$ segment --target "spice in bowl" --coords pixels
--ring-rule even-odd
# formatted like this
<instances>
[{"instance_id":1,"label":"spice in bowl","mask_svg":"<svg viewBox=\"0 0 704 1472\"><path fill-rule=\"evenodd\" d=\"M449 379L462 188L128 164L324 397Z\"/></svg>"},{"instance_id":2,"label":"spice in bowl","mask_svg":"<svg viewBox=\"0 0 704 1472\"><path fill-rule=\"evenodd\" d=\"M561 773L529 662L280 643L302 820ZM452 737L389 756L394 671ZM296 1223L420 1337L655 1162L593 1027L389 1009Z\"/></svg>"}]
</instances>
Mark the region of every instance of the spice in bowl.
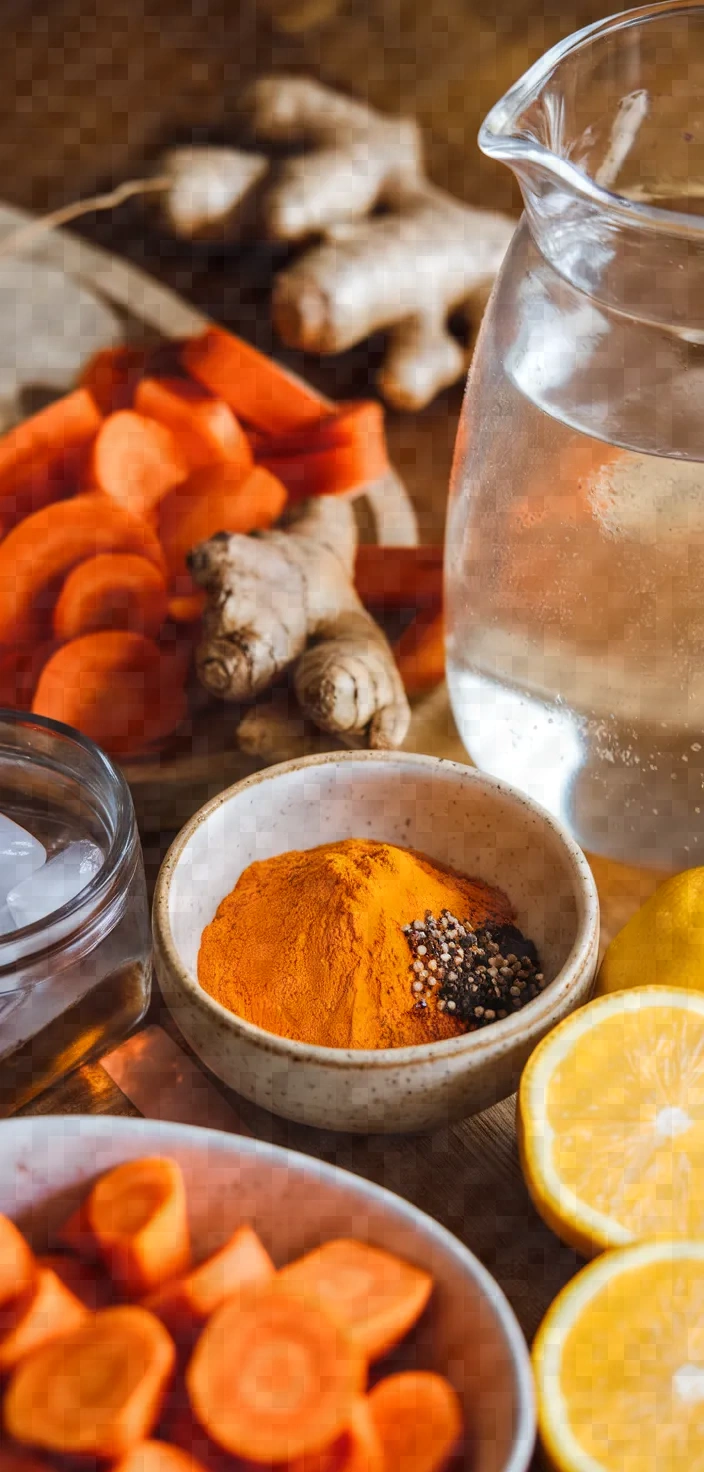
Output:
<instances>
[{"instance_id":1,"label":"spice in bowl","mask_svg":"<svg viewBox=\"0 0 704 1472\"><path fill-rule=\"evenodd\" d=\"M204 990L228 1010L271 1033L315 1045L349 1049L383 1049L419 1045L453 1037L508 1016L538 993L544 984L535 947L515 928L513 908L504 893L479 879L468 878L414 850L372 840L349 839L302 851L292 851L248 866L203 933L198 962L199 981Z\"/></svg>"}]
</instances>

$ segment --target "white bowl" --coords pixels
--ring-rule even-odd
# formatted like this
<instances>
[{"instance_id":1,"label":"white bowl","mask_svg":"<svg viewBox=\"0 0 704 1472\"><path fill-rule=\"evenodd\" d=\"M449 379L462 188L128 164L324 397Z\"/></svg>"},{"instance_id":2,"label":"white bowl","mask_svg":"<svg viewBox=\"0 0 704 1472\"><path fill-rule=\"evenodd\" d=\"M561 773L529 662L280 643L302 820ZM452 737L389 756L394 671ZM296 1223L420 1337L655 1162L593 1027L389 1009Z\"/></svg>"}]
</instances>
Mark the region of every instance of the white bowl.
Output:
<instances>
[{"instance_id":1,"label":"white bowl","mask_svg":"<svg viewBox=\"0 0 704 1472\"><path fill-rule=\"evenodd\" d=\"M596 969L599 927L596 887L585 857L566 833L543 809L511 788L468 767L435 758L399 753L345 752L307 758L268 769L242 781L204 806L183 829L168 852L158 879L154 907L155 964L163 995L182 1033L198 1056L216 1075L247 1098L277 1114L310 1125L360 1133L418 1131L478 1112L514 1092L528 1056L543 1034L589 997ZM339 1050L289 1040L252 1025L221 1006L198 985L197 956L203 929L244 870L254 860L355 835L410 846L468 875L476 875L504 890L515 906L519 927L537 944L549 986L521 1011L476 1033L415 1047L383 1050Z\"/></svg>"},{"instance_id":2,"label":"white bowl","mask_svg":"<svg viewBox=\"0 0 704 1472\"><path fill-rule=\"evenodd\" d=\"M279 1265L334 1235L355 1235L402 1255L431 1271L437 1283L429 1309L409 1342L405 1365L447 1373L462 1398L468 1430L467 1446L458 1466L466 1472L526 1472L536 1437L532 1379L526 1342L502 1291L476 1258L442 1227L396 1196L358 1177L293 1152L218 1132L144 1120L73 1116L17 1119L0 1124L0 1211L19 1221L39 1250L46 1250L52 1235L101 1171L138 1156L166 1154L180 1161L186 1180L195 1254L199 1258L216 1248L242 1221L251 1222Z\"/></svg>"}]
</instances>

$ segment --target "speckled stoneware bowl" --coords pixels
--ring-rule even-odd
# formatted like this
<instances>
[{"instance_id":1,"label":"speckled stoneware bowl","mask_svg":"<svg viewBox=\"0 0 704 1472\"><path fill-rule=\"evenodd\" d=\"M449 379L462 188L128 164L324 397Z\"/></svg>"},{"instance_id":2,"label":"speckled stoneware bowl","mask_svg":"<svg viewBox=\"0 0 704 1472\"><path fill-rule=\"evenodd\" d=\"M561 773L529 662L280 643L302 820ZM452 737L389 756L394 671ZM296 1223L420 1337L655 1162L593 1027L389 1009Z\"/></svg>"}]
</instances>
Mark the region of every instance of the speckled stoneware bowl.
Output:
<instances>
[{"instance_id":1,"label":"speckled stoneware bowl","mask_svg":"<svg viewBox=\"0 0 704 1472\"><path fill-rule=\"evenodd\" d=\"M183 829L167 854L158 879L154 908L155 963L162 992L178 1026L198 1056L220 1078L249 1099L279 1115L314 1126L363 1133L425 1130L480 1111L515 1091L524 1062L543 1034L589 997L596 969L599 931L598 899L586 858L560 826L537 805L504 784L463 765L415 754L346 752L308 758L273 767L244 780L204 806ZM465 874L477 876L507 892L523 933L536 941L549 986L517 1014L472 1034L412 1048L346 1051L310 1045L276 1036L233 1015L202 990L197 979L197 957L202 931L248 864L275 854L351 837L367 837L412 847Z\"/></svg>"},{"instance_id":2,"label":"speckled stoneware bowl","mask_svg":"<svg viewBox=\"0 0 704 1472\"><path fill-rule=\"evenodd\" d=\"M279 1266L331 1237L354 1235L403 1256L432 1272L436 1284L431 1303L394 1367L428 1369L448 1375L462 1399L467 1429L466 1444L453 1467L458 1472L527 1472L536 1435L532 1380L526 1342L502 1291L474 1256L442 1227L406 1202L363 1179L294 1152L219 1132L146 1120L72 1116L27 1118L0 1122L0 1209L26 1229L38 1251L46 1251L56 1230L78 1204L99 1172L140 1156L167 1155L179 1161L185 1176L194 1253L198 1260L218 1247L243 1222L251 1222Z\"/></svg>"}]
</instances>

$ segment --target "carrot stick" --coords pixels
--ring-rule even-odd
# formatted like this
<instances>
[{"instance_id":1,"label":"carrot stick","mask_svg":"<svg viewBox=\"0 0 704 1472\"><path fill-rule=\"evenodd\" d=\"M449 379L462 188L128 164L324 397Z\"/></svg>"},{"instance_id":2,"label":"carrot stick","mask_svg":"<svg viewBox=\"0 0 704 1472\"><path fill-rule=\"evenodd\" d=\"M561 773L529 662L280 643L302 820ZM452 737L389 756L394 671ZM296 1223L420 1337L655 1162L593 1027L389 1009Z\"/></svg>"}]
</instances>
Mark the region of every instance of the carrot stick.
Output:
<instances>
[{"instance_id":1,"label":"carrot stick","mask_svg":"<svg viewBox=\"0 0 704 1472\"><path fill-rule=\"evenodd\" d=\"M48 1342L19 1364L12 1377L4 1401L5 1429L15 1440L58 1454L118 1459L149 1435L157 1419L164 1394L175 1364L175 1346L159 1321L141 1307L123 1306L102 1310L70 1332Z\"/></svg>"},{"instance_id":2,"label":"carrot stick","mask_svg":"<svg viewBox=\"0 0 704 1472\"><path fill-rule=\"evenodd\" d=\"M237 418L269 434L285 433L305 423L311 424L330 413L330 405L298 378L242 340L216 327L210 327L200 336L190 340L183 349L181 361L189 374L232 408Z\"/></svg>"},{"instance_id":3,"label":"carrot stick","mask_svg":"<svg viewBox=\"0 0 704 1472\"><path fill-rule=\"evenodd\" d=\"M102 631L84 635L60 647L42 670L32 704L34 712L75 727L110 753L117 756L135 755L166 740L183 722L188 711L183 683L173 680L173 665L164 659L157 645L145 636L124 631Z\"/></svg>"},{"instance_id":4,"label":"carrot stick","mask_svg":"<svg viewBox=\"0 0 704 1472\"><path fill-rule=\"evenodd\" d=\"M100 629L127 629L153 637L157 635L165 619L167 611L167 594L165 580L158 568L145 558L132 554L107 553L87 560L77 565L68 575L54 611L53 626L57 639L69 640Z\"/></svg>"},{"instance_id":5,"label":"carrot stick","mask_svg":"<svg viewBox=\"0 0 704 1472\"><path fill-rule=\"evenodd\" d=\"M329 1241L283 1269L279 1275L280 1283L289 1292L299 1293L320 1303L339 1318L368 1359L373 1360L385 1354L409 1332L426 1306L433 1286L432 1277L426 1272L385 1251L356 1240L341 1239Z\"/></svg>"},{"instance_id":6,"label":"carrot stick","mask_svg":"<svg viewBox=\"0 0 704 1472\"><path fill-rule=\"evenodd\" d=\"M274 1265L258 1237L251 1227L245 1225L239 1228L220 1250L185 1276L171 1281L147 1300L145 1306L158 1315L173 1333L183 1334L193 1330L206 1321L220 1305L243 1287L267 1281L275 1275Z\"/></svg>"},{"instance_id":7,"label":"carrot stick","mask_svg":"<svg viewBox=\"0 0 704 1472\"><path fill-rule=\"evenodd\" d=\"M160 1440L147 1440L139 1444L115 1465L111 1472L203 1472L203 1465L181 1448Z\"/></svg>"},{"instance_id":8,"label":"carrot stick","mask_svg":"<svg viewBox=\"0 0 704 1472\"><path fill-rule=\"evenodd\" d=\"M171 430L151 419L147 419L131 410L122 410L109 416L103 423L94 443L89 472L89 482L135 516L147 516L167 493L187 477L189 468L187 460Z\"/></svg>"},{"instance_id":9,"label":"carrot stick","mask_svg":"<svg viewBox=\"0 0 704 1472\"><path fill-rule=\"evenodd\" d=\"M11 1220L7 1216L0 1215L0 1305L27 1291L33 1282L36 1266L34 1255L26 1240Z\"/></svg>"},{"instance_id":10,"label":"carrot stick","mask_svg":"<svg viewBox=\"0 0 704 1472\"><path fill-rule=\"evenodd\" d=\"M0 518L10 526L65 494L73 477L77 475L101 424L101 416L90 394L84 389L79 389L53 403L0 438Z\"/></svg>"},{"instance_id":11,"label":"carrot stick","mask_svg":"<svg viewBox=\"0 0 704 1472\"><path fill-rule=\"evenodd\" d=\"M51 1269L38 1267L32 1286L15 1302L4 1307L0 1316L0 1375L9 1372L32 1351L56 1336L70 1332L87 1318L88 1310Z\"/></svg>"},{"instance_id":12,"label":"carrot stick","mask_svg":"<svg viewBox=\"0 0 704 1472\"><path fill-rule=\"evenodd\" d=\"M93 1188L86 1203L86 1219L111 1276L126 1292L141 1296L159 1287L169 1279L186 1272L190 1266L190 1246L185 1189L182 1172L177 1163L166 1157L146 1157L125 1163L103 1175Z\"/></svg>"},{"instance_id":13,"label":"carrot stick","mask_svg":"<svg viewBox=\"0 0 704 1472\"><path fill-rule=\"evenodd\" d=\"M348 1428L343 1435L324 1451L305 1455L288 1464L285 1472L386 1472L386 1465L380 1440L369 1409L367 1398L360 1398L355 1405Z\"/></svg>"},{"instance_id":14,"label":"carrot stick","mask_svg":"<svg viewBox=\"0 0 704 1472\"><path fill-rule=\"evenodd\" d=\"M145 349L128 346L121 346L114 348L101 350L92 357L81 375L80 384L89 391L102 414L107 415L132 406L137 385L147 366L150 353Z\"/></svg>"},{"instance_id":15,"label":"carrot stick","mask_svg":"<svg viewBox=\"0 0 704 1472\"><path fill-rule=\"evenodd\" d=\"M223 400L215 398L199 385L188 380L148 378L139 383L135 397L135 408L141 414L166 426L174 434L190 468L195 469L224 460L239 465L243 476L253 467L253 459L248 440L230 408Z\"/></svg>"},{"instance_id":16,"label":"carrot stick","mask_svg":"<svg viewBox=\"0 0 704 1472\"><path fill-rule=\"evenodd\" d=\"M448 1381L439 1375L428 1372L406 1372L386 1378L377 1384L368 1397L370 1413L381 1442L387 1466L397 1472L442 1472L462 1436L462 1413L458 1396Z\"/></svg>"},{"instance_id":17,"label":"carrot stick","mask_svg":"<svg viewBox=\"0 0 704 1472\"><path fill-rule=\"evenodd\" d=\"M135 552L162 568L163 556L157 537L147 525L101 494L94 492L46 507L14 528L0 545L0 645L35 644L41 632L43 621L53 608L58 582L79 562L105 552Z\"/></svg>"},{"instance_id":18,"label":"carrot stick","mask_svg":"<svg viewBox=\"0 0 704 1472\"><path fill-rule=\"evenodd\" d=\"M396 643L394 650L396 661L408 695L420 694L440 683L444 677L445 667L444 616L437 606L431 606L420 611Z\"/></svg>"},{"instance_id":19,"label":"carrot stick","mask_svg":"<svg viewBox=\"0 0 704 1472\"><path fill-rule=\"evenodd\" d=\"M194 473L184 485L174 489L159 507L159 533L172 581L172 591L177 596L192 596L195 590L186 568L186 558L191 549L220 531L245 533L270 527L282 513L286 500L286 491L279 481L264 468L258 466L243 480L238 470L226 465L205 468Z\"/></svg>"},{"instance_id":20,"label":"carrot stick","mask_svg":"<svg viewBox=\"0 0 704 1472\"><path fill-rule=\"evenodd\" d=\"M367 607L378 609L407 609L441 605L443 589L443 546L386 546L363 544L358 549L355 567L355 587L362 601Z\"/></svg>"},{"instance_id":21,"label":"carrot stick","mask_svg":"<svg viewBox=\"0 0 704 1472\"><path fill-rule=\"evenodd\" d=\"M229 1453L260 1462L278 1462L325 1448L347 1428L357 1396L363 1391L366 1375L365 1357L344 1329L321 1306L287 1294L276 1277L272 1283L249 1289L217 1310L204 1329L188 1368L186 1382L193 1411L210 1436Z\"/></svg>"}]
</instances>

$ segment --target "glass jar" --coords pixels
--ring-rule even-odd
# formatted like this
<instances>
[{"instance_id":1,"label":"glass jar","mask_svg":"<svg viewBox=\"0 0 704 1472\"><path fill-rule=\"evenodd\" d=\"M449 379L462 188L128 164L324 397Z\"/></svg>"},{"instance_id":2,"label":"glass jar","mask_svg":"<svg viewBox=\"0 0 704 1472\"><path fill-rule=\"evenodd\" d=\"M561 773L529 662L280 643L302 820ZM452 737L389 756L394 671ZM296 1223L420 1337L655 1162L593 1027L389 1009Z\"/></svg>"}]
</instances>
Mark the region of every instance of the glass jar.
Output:
<instances>
[{"instance_id":1,"label":"glass jar","mask_svg":"<svg viewBox=\"0 0 704 1472\"><path fill-rule=\"evenodd\" d=\"M447 535L448 680L455 716L468 752L480 767L522 788L565 822L581 845L594 853L664 870L704 863L704 111L704 6L676 0L598 22L551 50L492 110L479 135L483 151L515 169L526 208L485 316L467 388L455 456Z\"/></svg>"},{"instance_id":2,"label":"glass jar","mask_svg":"<svg viewBox=\"0 0 704 1472\"><path fill-rule=\"evenodd\" d=\"M0 1113L10 1113L74 1068L109 1049L142 1019L148 1006L151 987L150 923L143 860L129 788L121 774L101 750L71 728L41 717L0 710L0 811L43 842L49 859L68 842L87 838L100 847L105 859L98 873L75 898L42 920L0 937Z\"/></svg>"}]
</instances>

